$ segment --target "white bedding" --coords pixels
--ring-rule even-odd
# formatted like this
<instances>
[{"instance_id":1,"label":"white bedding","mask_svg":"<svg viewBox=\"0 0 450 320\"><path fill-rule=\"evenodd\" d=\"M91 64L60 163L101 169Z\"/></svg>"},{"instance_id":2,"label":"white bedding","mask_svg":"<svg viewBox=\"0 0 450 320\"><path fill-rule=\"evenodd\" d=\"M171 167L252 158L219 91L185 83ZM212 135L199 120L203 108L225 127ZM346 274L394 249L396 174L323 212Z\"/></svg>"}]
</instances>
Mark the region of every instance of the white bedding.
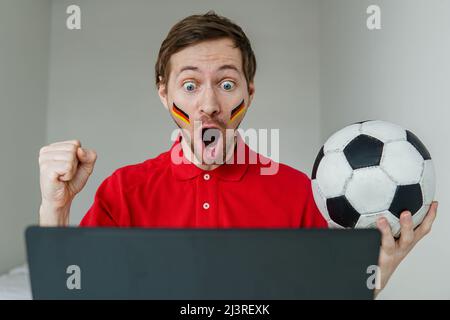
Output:
<instances>
[{"instance_id":1,"label":"white bedding","mask_svg":"<svg viewBox=\"0 0 450 320\"><path fill-rule=\"evenodd\" d=\"M31 286L30 286L28 269L27 265L22 265L11 270L7 273L0 276L0 300L29 300L32 298L31 291Z\"/></svg>"}]
</instances>

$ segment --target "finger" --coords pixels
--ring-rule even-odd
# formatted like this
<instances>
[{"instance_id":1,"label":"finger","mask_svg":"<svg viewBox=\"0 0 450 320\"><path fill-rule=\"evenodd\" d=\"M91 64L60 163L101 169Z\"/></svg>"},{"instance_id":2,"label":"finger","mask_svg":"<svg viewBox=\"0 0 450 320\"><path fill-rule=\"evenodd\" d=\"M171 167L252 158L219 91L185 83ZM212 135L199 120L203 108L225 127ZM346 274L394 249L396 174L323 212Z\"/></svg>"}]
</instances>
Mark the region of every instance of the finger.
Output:
<instances>
[{"instance_id":1,"label":"finger","mask_svg":"<svg viewBox=\"0 0 450 320\"><path fill-rule=\"evenodd\" d=\"M424 219L420 225L416 230L416 235L417 241L421 239L431 231L432 225L437 215L438 202L434 201L431 205Z\"/></svg>"},{"instance_id":2,"label":"finger","mask_svg":"<svg viewBox=\"0 0 450 320\"><path fill-rule=\"evenodd\" d=\"M90 175L92 174L97 156L95 151L82 148L78 150L77 156L79 157L80 163L78 169L71 182L76 185L80 188L83 188L87 181Z\"/></svg>"},{"instance_id":3,"label":"finger","mask_svg":"<svg viewBox=\"0 0 450 320\"><path fill-rule=\"evenodd\" d=\"M43 154L48 152L59 151L65 151L76 152L76 151L79 147L73 144L58 144L56 145L51 145L45 146L41 148L39 154Z\"/></svg>"},{"instance_id":4,"label":"finger","mask_svg":"<svg viewBox=\"0 0 450 320\"><path fill-rule=\"evenodd\" d=\"M67 161L77 162L78 160L76 155L74 152L68 151L54 150L56 151L46 152L40 155L39 159L39 163L41 164L45 162L54 160Z\"/></svg>"},{"instance_id":5,"label":"finger","mask_svg":"<svg viewBox=\"0 0 450 320\"><path fill-rule=\"evenodd\" d=\"M74 163L66 161L55 160L49 161L45 163L41 166L41 174L49 176L52 179L56 179L60 181L70 181L73 177L77 169L78 168L72 164Z\"/></svg>"},{"instance_id":6,"label":"finger","mask_svg":"<svg viewBox=\"0 0 450 320\"><path fill-rule=\"evenodd\" d=\"M81 147L81 143L80 141L75 139L76 140L73 140L61 141L50 144L52 146L54 146L64 144L69 144L74 145L78 147Z\"/></svg>"},{"instance_id":7,"label":"finger","mask_svg":"<svg viewBox=\"0 0 450 320\"><path fill-rule=\"evenodd\" d=\"M408 250L411 245L413 244L414 240L414 232L412 216L410 212L408 211L403 211L400 217L400 226L401 226L400 230L401 234L400 235L399 244L400 248L404 250Z\"/></svg>"},{"instance_id":8,"label":"finger","mask_svg":"<svg viewBox=\"0 0 450 320\"><path fill-rule=\"evenodd\" d=\"M391 228L386 218L382 217L377 220L377 226L381 233L381 235L382 249L385 250L386 254L391 255L394 253L395 247L395 241L392 232Z\"/></svg>"},{"instance_id":9,"label":"finger","mask_svg":"<svg viewBox=\"0 0 450 320\"><path fill-rule=\"evenodd\" d=\"M93 150L82 148L80 148L77 153L78 158L80 162L79 171L80 179L84 180L83 176L88 176L93 172L97 156L96 152Z\"/></svg>"}]
</instances>

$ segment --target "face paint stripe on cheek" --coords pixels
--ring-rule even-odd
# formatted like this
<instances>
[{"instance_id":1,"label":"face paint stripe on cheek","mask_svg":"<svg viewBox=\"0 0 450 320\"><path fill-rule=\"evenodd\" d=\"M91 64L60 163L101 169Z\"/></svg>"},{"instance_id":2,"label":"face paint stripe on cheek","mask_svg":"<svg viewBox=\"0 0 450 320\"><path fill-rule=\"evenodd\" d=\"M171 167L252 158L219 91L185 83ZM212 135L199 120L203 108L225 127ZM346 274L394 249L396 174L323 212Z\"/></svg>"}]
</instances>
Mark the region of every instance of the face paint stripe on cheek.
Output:
<instances>
[{"instance_id":1,"label":"face paint stripe on cheek","mask_svg":"<svg viewBox=\"0 0 450 320\"><path fill-rule=\"evenodd\" d=\"M175 116L189 125L190 123L189 116L183 111L173 103L172 112L174 115Z\"/></svg>"},{"instance_id":2,"label":"face paint stripe on cheek","mask_svg":"<svg viewBox=\"0 0 450 320\"><path fill-rule=\"evenodd\" d=\"M242 100L242 102L236 107L231 111L231 116L229 122L229 123L231 122L239 116L245 109L244 100Z\"/></svg>"}]
</instances>

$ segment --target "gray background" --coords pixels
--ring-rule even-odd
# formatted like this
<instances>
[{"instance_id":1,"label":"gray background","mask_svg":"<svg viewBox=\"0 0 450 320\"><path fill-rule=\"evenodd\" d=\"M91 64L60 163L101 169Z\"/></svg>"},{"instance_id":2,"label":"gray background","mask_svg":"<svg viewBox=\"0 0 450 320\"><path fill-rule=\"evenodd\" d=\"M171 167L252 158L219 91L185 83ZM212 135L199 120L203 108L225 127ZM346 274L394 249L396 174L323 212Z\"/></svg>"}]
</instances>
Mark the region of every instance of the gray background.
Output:
<instances>
[{"instance_id":1,"label":"gray background","mask_svg":"<svg viewBox=\"0 0 450 320\"><path fill-rule=\"evenodd\" d=\"M363 1L359 0L227 1L157 1L92 0L86 1L0 0L0 128L1 132L0 185L0 273L24 261L23 232L26 225L36 222L40 198L37 159L39 148L47 143L76 138L97 151L99 156L93 176L73 203L71 223L77 224L92 203L95 191L101 182L118 167L151 158L168 149L171 143L169 138L174 126L158 98L153 81L153 68L160 45L172 25L185 16L213 9L241 25L252 42L258 61L255 99L243 124L244 128L280 128L280 160L309 174L317 151L331 133L352 122L367 119L382 119L395 122L414 131L427 145L433 156L438 175L437 198L440 202L439 214L432 233L418 245L399 268L380 298L450 298L450 289L445 272L450 269L449 232L448 201L445 196L450 189L449 170L444 169L450 158L447 147L449 106L450 43L450 1ZM82 12L82 30L66 30L66 7L71 4L80 4ZM376 3L382 10L382 30L370 31L366 28L366 6Z\"/></svg>"},{"instance_id":2,"label":"gray background","mask_svg":"<svg viewBox=\"0 0 450 320\"><path fill-rule=\"evenodd\" d=\"M25 254L23 232L25 226L36 221L38 207L40 202L39 179L37 158L40 145L47 142L46 133L49 56L50 24L50 2L44 1L32 1L0 0L0 273L24 261Z\"/></svg>"}]
</instances>

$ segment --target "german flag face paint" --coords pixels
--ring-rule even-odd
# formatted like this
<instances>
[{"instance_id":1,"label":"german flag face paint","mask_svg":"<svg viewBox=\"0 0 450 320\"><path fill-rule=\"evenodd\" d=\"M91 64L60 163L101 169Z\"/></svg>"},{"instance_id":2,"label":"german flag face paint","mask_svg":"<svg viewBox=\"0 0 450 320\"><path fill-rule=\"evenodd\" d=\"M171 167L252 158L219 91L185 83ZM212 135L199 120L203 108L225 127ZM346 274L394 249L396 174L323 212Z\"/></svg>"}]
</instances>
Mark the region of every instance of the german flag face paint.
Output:
<instances>
[{"instance_id":1,"label":"german flag face paint","mask_svg":"<svg viewBox=\"0 0 450 320\"><path fill-rule=\"evenodd\" d=\"M233 122L235 119L239 117L239 115L243 113L245 109L245 107L244 100L242 100L240 104L236 107L232 109L230 118L229 123Z\"/></svg>"},{"instance_id":2,"label":"german flag face paint","mask_svg":"<svg viewBox=\"0 0 450 320\"><path fill-rule=\"evenodd\" d=\"M189 115L187 114L173 103L172 112L173 115L179 119L184 122L188 125L190 124Z\"/></svg>"}]
</instances>

